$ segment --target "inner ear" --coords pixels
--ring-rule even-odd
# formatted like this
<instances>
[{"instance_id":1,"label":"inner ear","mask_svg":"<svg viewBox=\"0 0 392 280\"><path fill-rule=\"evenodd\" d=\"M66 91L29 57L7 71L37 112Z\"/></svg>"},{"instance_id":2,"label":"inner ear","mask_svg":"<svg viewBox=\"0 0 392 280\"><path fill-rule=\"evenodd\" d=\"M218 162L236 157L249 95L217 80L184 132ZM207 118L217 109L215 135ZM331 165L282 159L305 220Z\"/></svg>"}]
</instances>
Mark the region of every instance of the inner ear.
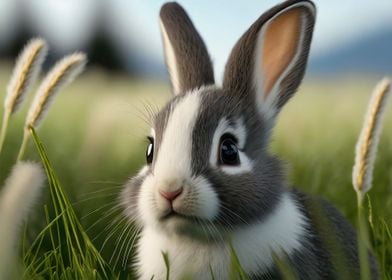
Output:
<instances>
[{"instance_id":1,"label":"inner ear","mask_svg":"<svg viewBox=\"0 0 392 280\"><path fill-rule=\"evenodd\" d=\"M262 38L262 50L261 61L259 61L263 75L263 89L265 94L264 97L266 98L279 78L298 52L301 33L301 8L299 7L278 15L269 22L265 28Z\"/></svg>"}]
</instances>

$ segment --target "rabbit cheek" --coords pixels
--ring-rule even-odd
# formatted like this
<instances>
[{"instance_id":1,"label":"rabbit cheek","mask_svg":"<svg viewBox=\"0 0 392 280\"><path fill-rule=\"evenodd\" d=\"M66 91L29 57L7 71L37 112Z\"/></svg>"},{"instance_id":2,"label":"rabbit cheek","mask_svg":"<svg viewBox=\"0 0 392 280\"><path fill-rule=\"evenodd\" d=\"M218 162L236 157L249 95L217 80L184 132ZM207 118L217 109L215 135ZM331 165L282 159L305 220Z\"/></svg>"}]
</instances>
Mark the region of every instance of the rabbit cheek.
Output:
<instances>
[{"instance_id":1,"label":"rabbit cheek","mask_svg":"<svg viewBox=\"0 0 392 280\"><path fill-rule=\"evenodd\" d=\"M157 225L157 206L156 201L154 195L154 179L152 175L149 175L145 180L141 187L139 196L138 201L138 211L142 221L144 225L150 225L154 226Z\"/></svg>"},{"instance_id":2,"label":"rabbit cheek","mask_svg":"<svg viewBox=\"0 0 392 280\"><path fill-rule=\"evenodd\" d=\"M144 166L139 172L136 177L132 178L125 186L121 193L120 200L124 210L124 214L130 219L128 220L140 222L140 218L138 212L138 202L140 194L141 188L143 184L149 170L148 166Z\"/></svg>"},{"instance_id":3,"label":"rabbit cheek","mask_svg":"<svg viewBox=\"0 0 392 280\"><path fill-rule=\"evenodd\" d=\"M194 180L194 184L195 186L194 190L195 196L194 200L195 216L200 218L211 221L215 219L218 215L219 209L219 202L218 195L215 191L211 184L205 177L201 176L197 176Z\"/></svg>"}]
</instances>

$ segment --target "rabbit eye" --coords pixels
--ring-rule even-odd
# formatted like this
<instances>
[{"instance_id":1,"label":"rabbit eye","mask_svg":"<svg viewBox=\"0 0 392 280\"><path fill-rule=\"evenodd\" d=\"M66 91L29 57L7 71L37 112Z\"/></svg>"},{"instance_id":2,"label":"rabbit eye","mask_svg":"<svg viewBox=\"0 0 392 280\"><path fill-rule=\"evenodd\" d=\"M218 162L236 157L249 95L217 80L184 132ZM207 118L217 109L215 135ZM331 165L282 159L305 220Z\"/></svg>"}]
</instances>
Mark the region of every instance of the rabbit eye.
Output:
<instances>
[{"instance_id":1,"label":"rabbit eye","mask_svg":"<svg viewBox=\"0 0 392 280\"><path fill-rule=\"evenodd\" d=\"M150 142L147 147L146 154L146 160L147 164L151 164L153 160L154 143L154 139L152 137L148 137L149 142Z\"/></svg>"},{"instance_id":2,"label":"rabbit eye","mask_svg":"<svg viewBox=\"0 0 392 280\"><path fill-rule=\"evenodd\" d=\"M220 148L219 163L222 165L239 165L240 163L238 149L237 144L237 140L233 135L229 134L224 134L221 138L220 144Z\"/></svg>"}]
</instances>

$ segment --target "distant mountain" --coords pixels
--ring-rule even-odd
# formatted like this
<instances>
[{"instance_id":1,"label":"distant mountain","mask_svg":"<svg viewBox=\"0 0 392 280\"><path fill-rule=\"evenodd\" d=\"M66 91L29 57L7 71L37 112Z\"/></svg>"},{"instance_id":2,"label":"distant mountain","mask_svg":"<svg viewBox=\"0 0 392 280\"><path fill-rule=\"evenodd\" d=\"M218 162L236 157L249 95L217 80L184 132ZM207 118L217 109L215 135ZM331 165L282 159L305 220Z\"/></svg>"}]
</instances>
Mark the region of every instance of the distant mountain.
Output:
<instances>
[{"instance_id":1,"label":"distant mountain","mask_svg":"<svg viewBox=\"0 0 392 280\"><path fill-rule=\"evenodd\" d=\"M349 44L318 57L314 57L310 62L308 72L311 75L318 75L322 74L333 75L346 73L375 74L388 74L392 73L392 28L388 27L388 29L384 29L354 41Z\"/></svg>"}]
</instances>

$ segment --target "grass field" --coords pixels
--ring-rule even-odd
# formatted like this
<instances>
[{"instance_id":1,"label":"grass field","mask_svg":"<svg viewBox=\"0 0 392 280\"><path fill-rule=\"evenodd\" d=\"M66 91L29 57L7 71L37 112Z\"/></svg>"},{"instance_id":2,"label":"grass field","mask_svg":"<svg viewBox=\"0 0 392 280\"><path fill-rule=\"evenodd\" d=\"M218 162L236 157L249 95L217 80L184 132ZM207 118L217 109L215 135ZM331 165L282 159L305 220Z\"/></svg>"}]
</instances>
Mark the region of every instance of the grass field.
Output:
<instances>
[{"instance_id":1,"label":"grass field","mask_svg":"<svg viewBox=\"0 0 392 280\"><path fill-rule=\"evenodd\" d=\"M148 131L144 116L145 107L159 107L170 97L169 86L159 81L133 80L127 77L111 76L96 70L90 70L60 94L38 134L63 187L88 235L108 263L124 278L129 277L128 262L133 252L127 249L131 238L124 231L124 222L119 220L121 209L115 208L121 185L144 163L145 135ZM354 77L340 80L306 80L295 97L284 109L278 121L270 149L288 163L289 177L292 183L300 189L327 198L355 224L356 218L356 196L351 184L351 175L354 158L354 148L362 123L368 99L377 78L363 77ZM366 202L371 202L372 242L383 272L384 279L392 279L392 108L387 108L388 112L385 121L375 168L373 187ZM0 179L2 183L15 161L22 137L25 109L11 120L10 128L0 160ZM49 204L48 190L32 215L26 227L25 243L29 243L46 224L43 204ZM4 90L11 71L11 65L0 64L0 86ZM24 158L39 161L39 156L32 142ZM43 244L42 249L51 244Z\"/></svg>"}]
</instances>

